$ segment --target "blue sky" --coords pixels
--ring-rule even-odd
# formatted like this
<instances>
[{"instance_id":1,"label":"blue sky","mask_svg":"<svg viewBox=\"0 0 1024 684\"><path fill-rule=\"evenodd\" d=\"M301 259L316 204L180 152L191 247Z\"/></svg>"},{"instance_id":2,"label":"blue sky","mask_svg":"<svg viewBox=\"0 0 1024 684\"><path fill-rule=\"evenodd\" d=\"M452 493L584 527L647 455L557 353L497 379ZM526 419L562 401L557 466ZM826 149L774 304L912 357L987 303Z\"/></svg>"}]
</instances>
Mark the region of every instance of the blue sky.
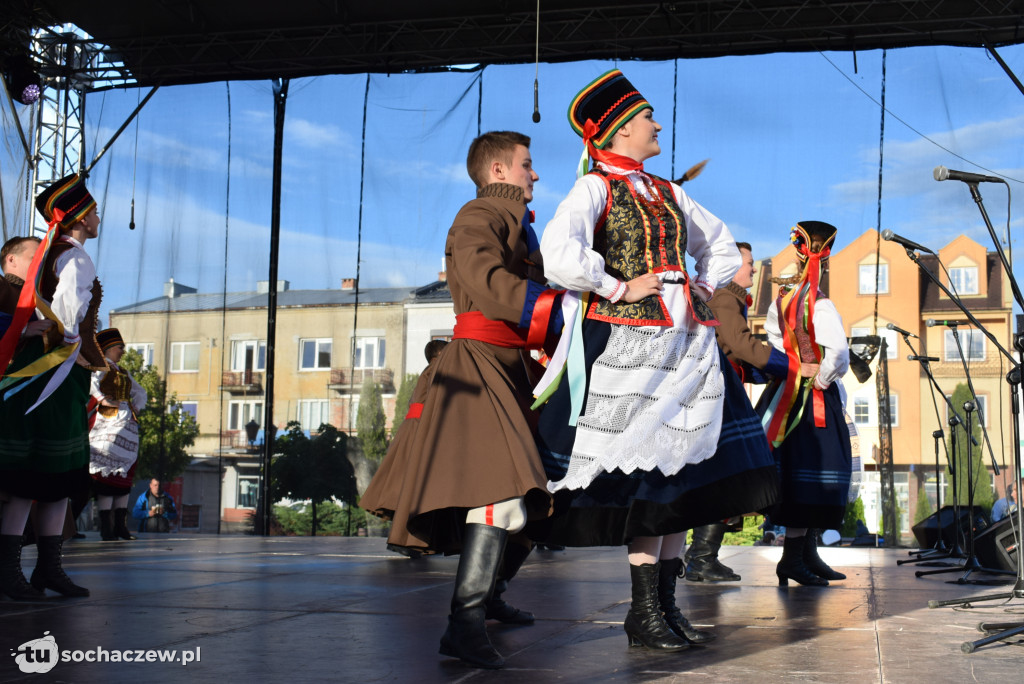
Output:
<instances>
[{"instance_id":1,"label":"blue sky","mask_svg":"<svg viewBox=\"0 0 1024 684\"><path fill-rule=\"evenodd\" d=\"M784 54L650 63L590 62L540 65L540 124L532 123L534 65L489 67L481 73L370 76L364 162L362 125L367 76L332 76L292 81L288 99L285 137L280 276L296 288L333 288L356 273L356 245L362 188L362 286L426 285L441 267L445 234L456 211L475 193L464 169L465 152L481 121L482 130L517 129L533 137L533 162L540 176L532 206L542 227L572 185L581 145L564 115L572 94L602 72L617 65L655 107L655 117L663 126L661 155L647 163L647 170L663 176L678 175L696 161L711 158L702 176L686 186L690 195L729 224L736 238L753 243L756 257L772 256L785 246L790 225L801 219L826 220L840 227L838 248L877 223L882 51L869 52L851 53ZM273 123L271 85L265 80L162 88L92 172L89 185L101 203L101 237L90 247L105 285L104 310L160 295L167 278L211 292L249 290L267 277ZM886 109L881 225L936 250L962 231L991 249L991 240L965 184L932 180L934 166L1024 178L1024 96L983 49L916 48L888 51L886 62ZM145 94L135 90L90 94L87 104L87 156L90 160ZM1000 184L981 186L987 209L1001 236L1006 225L1006 191ZM1024 71L1024 47L999 50L1016 74ZM136 230L127 228L134 193Z\"/></svg>"}]
</instances>

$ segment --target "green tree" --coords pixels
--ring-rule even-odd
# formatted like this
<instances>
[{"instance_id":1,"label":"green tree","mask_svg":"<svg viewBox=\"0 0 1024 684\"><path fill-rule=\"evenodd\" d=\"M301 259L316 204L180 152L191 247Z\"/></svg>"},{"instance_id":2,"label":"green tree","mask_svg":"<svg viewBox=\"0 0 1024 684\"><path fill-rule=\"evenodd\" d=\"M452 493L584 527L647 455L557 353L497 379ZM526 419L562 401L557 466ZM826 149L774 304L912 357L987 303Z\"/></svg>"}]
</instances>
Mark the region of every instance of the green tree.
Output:
<instances>
[{"instance_id":1,"label":"green tree","mask_svg":"<svg viewBox=\"0 0 1024 684\"><path fill-rule=\"evenodd\" d=\"M272 501L286 497L296 500L309 500L311 509L310 532L315 537L318 527L318 506L333 499L354 505L357 496L354 470L347 457L347 437L329 424L322 424L313 439L306 436L298 421L290 421L287 425L285 434L277 438L275 448L277 455L272 462L271 471Z\"/></svg>"},{"instance_id":2,"label":"green tree","mask_svg":"<svg viewBox=\"0 0 1024 684\"><path fill-rule=\"evenodd\" d=\"M925 486L922 484L919 489L918 493L916 510L914 516L914 524L919 522L930 516L933 512L931 504L927 496Z\"/></svg>"},{"instance_id":3,"label":"green tree","mask_svg":"<svg viewBox=\"0 0 1024 684\"><path fill-rule=\"evenodd\" d=\"M392 423L391 435L397 434L399 428L404 421L410 405L414 389L419 379L419 374L406 374L404 377L396 396L395 410Z\"/></svg>"},{"instance_id":4,"label":"green tree","mask_svg":"<svg viewBox=\"0 0 1024 684\"><path fill-rule=\"evenodd\" d=\"M162 481L172 480L182 473L193 458L187 451L194 443L200 431L195 418L184 410L175 393L167 394L166 383L156 366L151 365L144 368L141 354L134 350L127 350L119 363L148 393L147 405L139 414L139 435L140 439L137 474L141 478L156 478Z\"/></svg>"},{"instance_id":5,"label":"green tree","mask_svg":"<svg viewBox=\"0 0 1024 684\"><path fill-rule=\"evenodd\" d=\"M956 492L953 492L953 477L947 464L947 488L944 502L951 504L955 501L966 506L970 497L968 486L968 469L973 485L974 495L973 504L990 510L993 499L990 477L984 463L982 450L984 445L984 440L977 412L972 412L972 433L978 446L971 445L965 430L966 422L966 414L963 408L964 404L972 399L968 386L963 382L956 386L951 399L954 409L962 422L956 429ZM947 450L953 449L953 439L948 439Z\"/></svg>"},{"instance_id":6,"label":"green tree","mask_svg":"<svg viewBox=\"0 0 1024 684\"><path fill-rule=\"evenodd\" d=\"M857 520L864 521L864 507L862 499L859 497L851 502L847 502L842 525L840 529L841 536L845 538L852 538L856 536Z\"/></svg>"},{"instance_id":7,"label":"green tree","mask_svg":"<svg viewBox=\"0 0 1024 684\"><path fill-rule=\"evenodd\" d=\"M373 464L380 464L387 450L386 421L380 387L368 376L362 387L357 416L357 432L362 448L363 455Z\"/></svg>"}]
</instances>

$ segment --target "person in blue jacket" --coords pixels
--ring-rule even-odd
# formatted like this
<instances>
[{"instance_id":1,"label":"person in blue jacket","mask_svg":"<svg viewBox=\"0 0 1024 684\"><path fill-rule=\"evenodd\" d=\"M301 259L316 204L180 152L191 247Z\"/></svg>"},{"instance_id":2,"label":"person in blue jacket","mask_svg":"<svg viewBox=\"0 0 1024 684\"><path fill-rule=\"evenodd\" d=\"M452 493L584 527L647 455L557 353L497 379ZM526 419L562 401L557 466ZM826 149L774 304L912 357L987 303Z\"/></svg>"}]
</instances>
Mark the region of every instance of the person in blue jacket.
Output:
<instances>
[{"instance_id":1,"label":"person in blue jacket","mask_svg":"<svg viewBox=\"0 0 1024 684\"><path fill-rule=\"evenodd\" d=\"M138 498L133 509L133 517L139 520L139 532L160 532L165 533L170 531L170 521L177 520L177 513L173 497L160 489L160 480L153 478L150 483L149 489L141 494Z\"/></svg>"}]
</instances>

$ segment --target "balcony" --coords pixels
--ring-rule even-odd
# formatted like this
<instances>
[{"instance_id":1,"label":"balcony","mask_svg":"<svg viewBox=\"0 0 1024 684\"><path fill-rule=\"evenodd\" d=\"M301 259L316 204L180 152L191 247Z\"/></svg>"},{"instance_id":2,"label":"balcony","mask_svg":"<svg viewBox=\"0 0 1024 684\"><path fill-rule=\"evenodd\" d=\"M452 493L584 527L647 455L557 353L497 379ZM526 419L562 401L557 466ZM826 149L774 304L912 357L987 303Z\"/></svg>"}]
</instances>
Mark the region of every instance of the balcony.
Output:
<instances>
[{"instance_id":1,"label":"balcony","mask_svg":"<svg viewBox=\"0 0 1024 684\"><path fill-rule=\"evenodd\" d=\"M220 390L235 394L261 394L263 391L262 385L263 373L258 371L247 370L243 371L223 372Z\"/></svg>"},{"instance_id":2,"label":"balcony","mask_svg":"<svg viewBox=\"0 0 1024 684\"><path fill-rule=\"evenodd\" d=\"M247 437L245 430L228 430L220 432L220 443L221 449L234 449L232 450L243 449L248 450L250 446Z\"/></svg>"},{"instance_id":3,"label":"balcony","mask_svg":"<svg viewBox=\"0 0 1024 684\"><path fill-rule=\"evenodd\" d=\"M332 368L328 388L334 390L347 393L351 391L358 393L366 379L370 378L381 387L381 392L394 392L394 374L392 370L384 368Z\"/></svg>"}]
</instances>

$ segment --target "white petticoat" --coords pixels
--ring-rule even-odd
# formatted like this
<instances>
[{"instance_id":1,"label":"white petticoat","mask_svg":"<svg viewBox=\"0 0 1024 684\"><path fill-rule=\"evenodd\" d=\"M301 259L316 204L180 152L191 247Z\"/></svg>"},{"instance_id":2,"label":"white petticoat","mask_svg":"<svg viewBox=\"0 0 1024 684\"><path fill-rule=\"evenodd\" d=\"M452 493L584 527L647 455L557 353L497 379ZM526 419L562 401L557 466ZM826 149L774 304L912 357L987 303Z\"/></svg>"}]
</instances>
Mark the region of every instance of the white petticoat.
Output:
<instances>
[{"instance_id":1,"label":"white petticoat","mask_svg":"<svg viewBox=\"0 0 1024 684\"><path fill-rule=\"evenodd\" d=\"M607 345L592 367L586 406L578 421L575 440L566 475L561 481L548 483L549 491L585 488L602 472L618 469L626 473L659 469L664 475L673 475L686 465L701 462L715 454L721 428L724 385L714 328L698 324L691 316L682 285L666 282L662 295L674 323L672 327L613 324Z\"/></svg>"},{"instance_id":2,"label":"white petticoat","mask_svg":"<svg viewBox=\"0 0 1024 684\"><path fill-rule=\"evenodd\" d=\"M121 403L116 415L108 418L97 412L94 425L89 433L90 447L90 473L106 477L114 473L125 476L137 459L139 444L138 424L132 418L126 402Z\"/></svg>"}]
</instances>

